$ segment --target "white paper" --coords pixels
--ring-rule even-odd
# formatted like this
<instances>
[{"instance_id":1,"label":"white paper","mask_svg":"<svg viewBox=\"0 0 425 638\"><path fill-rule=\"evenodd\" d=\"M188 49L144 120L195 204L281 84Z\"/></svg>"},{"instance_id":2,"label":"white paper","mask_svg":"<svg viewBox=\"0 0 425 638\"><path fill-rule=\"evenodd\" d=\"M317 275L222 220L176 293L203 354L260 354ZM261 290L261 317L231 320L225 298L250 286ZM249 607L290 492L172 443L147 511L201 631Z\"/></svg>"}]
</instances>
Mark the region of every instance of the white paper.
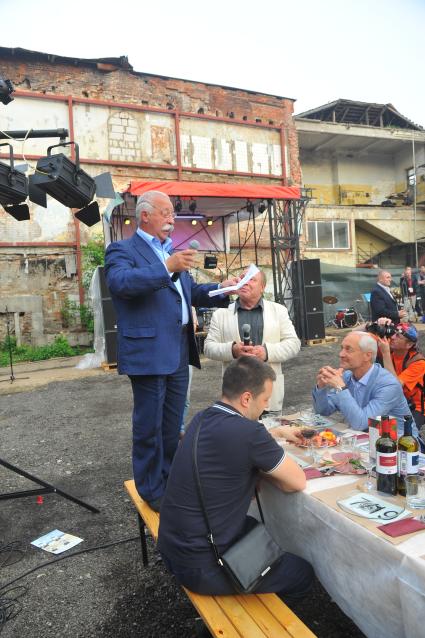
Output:
<instances>
[{"instance_id":1,"label":"white paper","mask_svg":"<svg viewBox=\"0 0 425 638\"><path fill-rule=\"evenodd\" d=\"M234 292L238 290L244 286L247 282L259 272L259 270L255 264L250 264L250 265L245 275L238 284L210 291L208 292L209 297L213 297L227 292Z\"/></svg>"},{"instance_id":2,"label":"white paper","mask_svg":"<svg viewBox=\"0 0 425 638\"><path fill-rule=\"evenodd\" d=\"M56 529L33 541L31 544L37 547L54 554L59 554L75 546L84 540L71 534L65 533Z\"/></svg>"}]
</instances>

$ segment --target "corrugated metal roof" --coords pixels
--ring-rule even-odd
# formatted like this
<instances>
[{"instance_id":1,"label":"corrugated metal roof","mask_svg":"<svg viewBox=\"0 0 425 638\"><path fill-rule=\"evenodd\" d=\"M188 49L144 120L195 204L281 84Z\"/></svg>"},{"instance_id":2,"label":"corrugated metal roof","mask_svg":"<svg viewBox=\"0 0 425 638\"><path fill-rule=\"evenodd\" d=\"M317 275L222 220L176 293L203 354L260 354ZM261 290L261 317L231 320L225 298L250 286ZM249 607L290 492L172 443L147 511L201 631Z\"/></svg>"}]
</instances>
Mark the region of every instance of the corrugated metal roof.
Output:
<instances>
[{"instance_id":1,"label":"corrugated metal roof","mask_svg":"<svg viewBox=\"0 0 425 638\"><path fill-rule=\"evenodd\" d=\"M339 99L334 101L296 115L296 119L302 118L327 122L361 124L381 128L405 128L415 130L423 130L423 127L414 123L408 118L399 113L395 107L390 103L386 104L382 104L363 102L344 99Z\"/></svg>"}]
</instances>

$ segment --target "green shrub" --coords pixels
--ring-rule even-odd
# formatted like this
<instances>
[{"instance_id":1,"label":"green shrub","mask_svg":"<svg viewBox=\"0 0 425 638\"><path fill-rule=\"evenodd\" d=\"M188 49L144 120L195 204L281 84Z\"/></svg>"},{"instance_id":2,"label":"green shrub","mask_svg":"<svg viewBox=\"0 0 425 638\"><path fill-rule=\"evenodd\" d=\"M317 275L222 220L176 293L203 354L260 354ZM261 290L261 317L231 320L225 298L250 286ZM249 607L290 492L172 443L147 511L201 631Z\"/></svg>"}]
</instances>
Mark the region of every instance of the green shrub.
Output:
<instances>
[{"instance_id":1,"label":"green shrub","mask_svg":"<svg viewBox=\"0 0 425 638\"><path fill-rule=\"evenodd\" d=\"M67 357L82 354L88 351L93 351L89 348L72 347L63 335L58 335L52 344L36 347L28 345L17 346L15 338L11 337L10 340L12 347L12 356L13 362L32 361L37 361L49 359L55 357ZM6 338L5 342L0 343L0 367L9 366L10 360L9 355L9 351Z\"/></svg>"}]
</instances>

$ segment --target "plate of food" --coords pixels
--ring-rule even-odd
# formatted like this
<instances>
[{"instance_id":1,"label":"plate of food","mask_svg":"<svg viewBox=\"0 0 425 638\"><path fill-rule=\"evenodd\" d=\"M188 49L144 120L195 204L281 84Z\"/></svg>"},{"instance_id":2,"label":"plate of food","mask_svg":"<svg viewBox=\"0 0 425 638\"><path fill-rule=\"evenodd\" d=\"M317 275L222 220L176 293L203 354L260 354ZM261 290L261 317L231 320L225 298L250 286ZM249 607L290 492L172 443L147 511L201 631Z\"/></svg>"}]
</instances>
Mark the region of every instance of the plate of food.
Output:
<instances>
[{"instance_id":1,"label":"plate of food","mask_svg":"<svg viewBox=\"0 0 425 638\"><path fill-rule=\"evenodd\" d=\"M361 456L359 452L336 452L334 453L325 453L322 458L321 461L322 466L332 468L334 472L345 474L367 474L367 469L362 464Z\"/></svg>"},{"instance_id":2,"label":"plate of food","mask_svg":"<svg viewBox=\"0 0 425 638\"><path fill-rule=\"evenodd\" d=\"M340 437L338 432L328 428L323 429L303 427L301 430L301 435L300 442L296 444L300 447L309 447L310 443L315 447L331 447L335 446L339 443Z\"/></svg>"}]
</instances>

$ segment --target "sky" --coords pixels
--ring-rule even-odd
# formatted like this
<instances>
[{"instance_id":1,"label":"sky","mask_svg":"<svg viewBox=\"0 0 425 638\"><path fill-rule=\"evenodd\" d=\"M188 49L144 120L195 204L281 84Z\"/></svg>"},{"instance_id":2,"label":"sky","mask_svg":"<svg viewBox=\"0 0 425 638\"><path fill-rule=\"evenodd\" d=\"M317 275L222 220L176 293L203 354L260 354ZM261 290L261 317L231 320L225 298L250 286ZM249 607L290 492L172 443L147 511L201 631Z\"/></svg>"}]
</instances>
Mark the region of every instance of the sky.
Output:
<instances>
[{"instance_id":1,"label":"sky","mask_svg":"<svg viewBox=\"0 0 425 638\"><path fill-rule=\"evenodd\" d=\"M425 79L424 68L425 0L217 0L213 2L197 0L158 0L144 1L122 0L115 2L92 0L49 3L30 0L0 0L1 47L18 47L78 58L91 58L127 56L131 65L137 71L247 89L296 99L295 114L341 98L376 103L392 103L404 116L425 127Z\"/></svg>"}]
</instances>

